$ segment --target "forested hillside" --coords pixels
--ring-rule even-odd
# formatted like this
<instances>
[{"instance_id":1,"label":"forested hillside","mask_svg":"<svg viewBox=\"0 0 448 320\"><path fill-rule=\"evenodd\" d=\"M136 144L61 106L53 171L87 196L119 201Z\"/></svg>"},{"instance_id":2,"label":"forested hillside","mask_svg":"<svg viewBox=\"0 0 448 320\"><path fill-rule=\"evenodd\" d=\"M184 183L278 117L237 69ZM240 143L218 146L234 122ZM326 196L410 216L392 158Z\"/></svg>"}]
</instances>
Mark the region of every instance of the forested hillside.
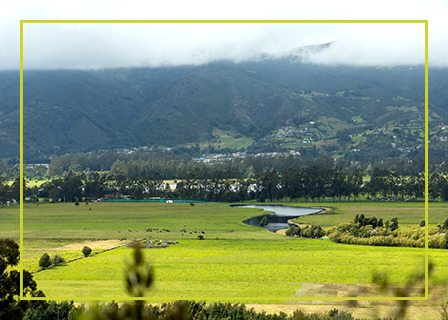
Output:
<instances>
[{"instance_id":1,"label":"forested hillside","mask_svg":"<svg viewBox=\"0 0 448 320\"><path fill-rule=\"evenodd\" d=\"M373 157L414 156L422 151L424 121L424 66L386 68L381 67L322 66L298 62L288 58L239 63L223 62L199 66L94 70L59 70L51 71L25 70L24 75L24 106L26 159L31 162L53 155L60 155L70 152L87 152L137 147L187 147L199 144L201 148L222 149L243 149L251 152L276 151L315 147L326 152L347 155L355 160ZM0 72L0 153L2 158L17 157L19 148L19 71ZM445 69L430 69L430 117L432 146L436 155L443 158L447 154L443 142L448 131L444 126L448 118L448 77Z\"/></svg>"}]
</instances>

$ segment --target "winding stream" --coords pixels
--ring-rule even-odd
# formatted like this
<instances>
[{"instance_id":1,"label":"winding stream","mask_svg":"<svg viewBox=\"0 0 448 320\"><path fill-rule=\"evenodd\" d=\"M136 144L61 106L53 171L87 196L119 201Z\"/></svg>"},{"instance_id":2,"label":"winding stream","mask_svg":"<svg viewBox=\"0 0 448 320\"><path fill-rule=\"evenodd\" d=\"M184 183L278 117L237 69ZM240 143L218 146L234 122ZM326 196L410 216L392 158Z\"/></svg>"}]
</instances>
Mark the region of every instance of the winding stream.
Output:
<instances>
[{"instance_id":1,"label":"winding stream","mask_svg":"<svg viewBox=\"0 0 448 320\"><path fill-rule=\"evenodd\" d=\"M251 218L243 221L246 224L253 226L261 227L260 223L264 216L267 216L268 222L267 226L262 227L267 229L272 232L275 232L279 230L288 228L292 225L288 223L288 220L296 218L300 216L317 213L323 210L321 209L309 208L278 205L243 205L234 207L241 208L256 208L261 209L265 211L272 212L270 213Z\"/></svg>"}]
</instances>

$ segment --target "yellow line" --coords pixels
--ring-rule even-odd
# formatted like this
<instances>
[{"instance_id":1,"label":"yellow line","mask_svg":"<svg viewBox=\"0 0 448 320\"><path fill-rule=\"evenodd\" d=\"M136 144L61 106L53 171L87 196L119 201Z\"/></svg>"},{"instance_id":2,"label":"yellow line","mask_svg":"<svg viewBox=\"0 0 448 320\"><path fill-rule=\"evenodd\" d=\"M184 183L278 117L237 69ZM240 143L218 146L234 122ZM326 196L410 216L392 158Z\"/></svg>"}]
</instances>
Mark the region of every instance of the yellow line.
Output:
<instances>
[{"instance_id":1,"label":"yellow line","mask_svg":"<svg viewBox=\"0 0 448 320\"><path fill-rule=\"evenodd\" d=\"M24 197L23 190L24 192L23 178L24 174L23 169L23 161L24 157L23 152L23 22L20 22L20 242L20 290L19 297L23 300L23 203Z\"/></svg>"},{"instance_id":2,"label":"yellow line","mask_svg":"<svg viewBox=\"0 0 448 320\"><path fill-rule=\"evenodd\" d=\"M90 301L117 300L126 301L143 300L147 301L168 300L206 300L210 301L225 300L256 300L260 301L267 300L339 300L343 301L352 300L428 300L429 289L428 272L428 258L429 254L428 247L428 20L21 20L20 23L20 188L20 286L20 300L71 300ZM252 23L322 23L326 24L331 23L358 23L362 24L371 23L425 23L425 223L425 297L273 297L211 297L142 297L23 297L23 78L23 27L24 23L146 23Z\"/></svg>"},{"instance_id":3,"label":"yellow line","mask_svg":"<svg viewBox=\"0 0 448 320\"><path fill-rule=\"evenodd\" d=\"M327 23L396 23L425 23L429 20L20 20L24 23L146 23L215 23Z\"/></svg>"},{"instance_id":4,"label":"yellow line","mask_svg":"<svg viewBox=\"0 0 448 320\"><path fill-rule=\"evenodd\" d=\"M244 300L267 301L288 301L292 300L296 301L305 300L336 300L343 301L360 300L369 301L396 300L405 301L413 300L411 301L428 300L424 297L193 297L189 297L182 296L178 297L25 297L20 300L27 300L31 301L38 300L51 300L58 301L65 300L88 301L104 301L108 300L125 301L157 301L164 300L162 301L173 300L194 300L199 301L203 300L212 301L220 301L235 300L240 301Z\"/></svg>"}]
</instances>

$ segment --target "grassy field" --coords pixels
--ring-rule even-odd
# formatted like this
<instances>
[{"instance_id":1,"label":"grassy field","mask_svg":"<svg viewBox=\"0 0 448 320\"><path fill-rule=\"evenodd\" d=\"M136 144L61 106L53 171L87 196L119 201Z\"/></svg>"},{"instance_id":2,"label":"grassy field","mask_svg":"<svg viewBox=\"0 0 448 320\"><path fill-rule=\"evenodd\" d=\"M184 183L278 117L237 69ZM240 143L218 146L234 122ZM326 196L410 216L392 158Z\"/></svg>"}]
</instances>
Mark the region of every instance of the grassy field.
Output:
<instances>
[{"instance_id":1,"label":"grassy field","mask_svg":"<svg viewBox=\"0 0 448 320\"><path fill-rule=\"evenodd\" d=\"M302 283L332 283L341 284L350 283L367 284L371 282L373 270L387 273L392 283L403 284L407 282L410 274L423 264L423 250L408 248L387 248L359 246L346 246L320 240L286 240L278 241L250 240L182 240L180 244L161 249L145 249L145 254L155 269L156 282L149 295L156 298L161 297L193 298L198 297L284 297L292 296L301 289ZM125 262L131 255L131 248L122 248L77 261L69 265L38 273L34 276L40 288L52 296L126 296L122 279ZM448 270L446 253L441 250L431 250L432 257L436 264L441 265L435 283L443 283L443 276ZM352 261L356 261L355 268Z\"/></svg>"},{"instance_id":2,"label":"grassy field","mask_svg":"<svg viewBox=\"0 0 448 320\"><path fill-rule=\"evenodd\" d=\"M42 254L46 252L52 256L57 254L67 259L74 259L82 256L80 250L64 250L64 246L75 243L101 239L120 239L133 240L145 237L152 239L165 239L172 240L197 239L199 232L204 231L206 239L255 239L278 240L283 238L258 227L248 226L242 223L243 220L260 214L260 209L238 209L230 208L228 204L197 204L193 207L186 203L91 203L87 206L83 203L76 207L73 203L66 203L48 204L27 204L24 208L24 267L29 270L38 270L37 261ZM17 206L0 208L1 223L0 228L2 237L11 237L19 240L19 211ZM174 230L174 232L157 233L157 231L145 232L150 228ZM180 232L184 228L188 232Z\"/></svg>"},{"instance_id":3,"label":"grassy field","mask_svg":"<svg viewBox=\"0 0 448 320\"><path fill-rule=\"evenodd\" d=\"M393 283L404 284L411 273L423 266L423 250L410 248L371 247L336 244L326 240L313 240L293 239L256 227L247 226L241 222L250 217L262 214L259 209L246 209L232 208L227 204L198 204L191 206L187 203L95 203L75 205L69 204L26 204L24 210L24 265L27 270L36 271L38 259L43 253L58 254L69 260L82 257L80 247L89 240L93 245L106 243L105 239L124 239L131 240L143 238L177 240L180 244L161 249L145 249L146 256L155 269L156 283L149 295L155 297L242 297L305 296L318 293L310 289L324 284L327 295L347 295L346 288L370 283L374 271L386 272ZM38 285L48 296L123 296L123 271L125 262L131 255L131 248L123 247L35 274ZM293 203L297 206L333 207L335 213L301 217L298 222L318 224L328 227L343 221L351 221L357 212L388 219L397 216L401 226L417 225L425 214L421 203L354 203ZM1 237L18 237L19 212L17 207L0 208L0 227ZM430 256L437 266L433 284L445 284L448 267L448 255L446 250L430 250ZM448 216L448 204L433 204L430 209L431 222L435 223ZM149 228L168 229L174 232L145 232ZM197 240L198 232L204 231L205 240ZM104 246L93 247L95 253L103 251ZM268 303L280 303L277 299Z\"/></svg>"},{"instance_id":4,"label":"grassy field","mask_svg":"<svg viewBox=\"0 0 448 320\"><path fill-rule=\"evenodd\" d=\"M217 138L210 140L204 141L198 144L201 148L205 148L209 146L209 145L217 149L222 148L220 149L228 148L237 150L242 148L246 148L251 145L255 141L251 138L247 137L240 134L234 130L222 130L214 127L212 134ZM190 147L196 144L185 144L181 146Z\"/></svg>"},{"instance_id":5,"label":"grassy field","mask_svg":"<svg viewBox=\"0 0 448 320\"><path fill-rule=\"evenodd\" d=\"M110 203L91 203L87 206L83 203L76 207L73 203L26 205L24 209L24 238L53 239L80 239L123 238L132 239L148 236L172 239L198 238L196 233L190 234L189 231L205 231L207 238L234 239L271 239L277 236L262 229L245 225L242 221L246 219L260 214L260 209L242 209L232 208L227 204L212 203L208 204L198 203L194 206L186 203ZM174 230L174 232L160 234L156 232L148 233L144 231L149 228L153 228ZM187 229L182 237L180 229ZM16 219L12 215L8 219ZM10 229L14 228L6 222Z\"/></svg>"},{"instance_id":6,"label":"grassy field","mask_svg":"<svg viewBox=\"0 0 448 320\"><path fill-rule=\"evenodd\" d=\"M388 220L397 216L400 226L415 226L419 225L421 221L425 219L424 203L376 202L328 202L326 203L300 203L291 205L297 206L320 207L331 208L332 210L327 213L323 212L318 214L301 217L295 220L302 224L311 224L320 225L324 227L330 227L343 222L350 222L354 220L356 214L363 214L370 217L375 216L384 220ZM448 216L448 204L442 203L430 203L428 212L429 218L429 224L434 226L443 222Z\"/></svg>"}]
</instances>

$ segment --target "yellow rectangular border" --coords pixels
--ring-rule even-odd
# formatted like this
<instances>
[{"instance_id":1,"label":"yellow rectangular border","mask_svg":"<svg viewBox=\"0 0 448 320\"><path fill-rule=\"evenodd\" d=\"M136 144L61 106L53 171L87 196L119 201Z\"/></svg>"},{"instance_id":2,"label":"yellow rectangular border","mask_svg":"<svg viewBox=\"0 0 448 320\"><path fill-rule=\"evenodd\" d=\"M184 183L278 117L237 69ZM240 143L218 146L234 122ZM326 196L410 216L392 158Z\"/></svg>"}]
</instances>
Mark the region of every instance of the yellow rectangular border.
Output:
<instances>
[{"instance_id":1,"label":"yellow rectangular border","mask_svg":"<svg viewBox=\"0 0 448 320\"><path fill-rule=\"evenodd\" d=\"M149 301L172 300L203 300L212 301L225 300L229 301L250 300L256 300L260 301L267 300L400 300L404 301L419 300L429 300L428 263L429 259L428 240L428 140L428 20L20 20L20 249L20 300L65 300L98 301L114 300L119 301L142 300ZM423 297L156 297L43 297L23 297L23 202L24 198L23 189L24 185L23 128L23 28L25 23L256 23L310 23L314 24L321 23L345 23L349 24L356 23L403 23L407 24L412 23L417 23L424 24L425 28L425 296Z\"/></svg>"}]
</instances>

